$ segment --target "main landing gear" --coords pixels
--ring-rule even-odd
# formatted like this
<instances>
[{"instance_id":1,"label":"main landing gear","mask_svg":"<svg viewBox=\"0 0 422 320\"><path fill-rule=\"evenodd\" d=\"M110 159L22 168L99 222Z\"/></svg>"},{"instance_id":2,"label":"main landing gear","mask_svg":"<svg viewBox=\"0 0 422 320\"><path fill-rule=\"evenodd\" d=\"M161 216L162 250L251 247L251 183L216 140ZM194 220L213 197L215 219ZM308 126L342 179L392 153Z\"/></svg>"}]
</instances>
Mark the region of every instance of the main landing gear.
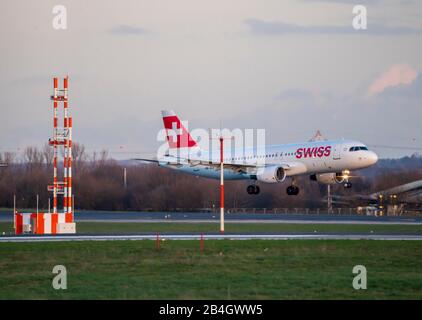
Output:
<instances>
[{"instance_id":1,"label":"main landing gear","mask_svg":"<svg viewBox=\"0 0 422 320\"><path fill-rule=\"evenodd\" d=\"M286 190L287 195L297 195L299 194L299 190L300 190L297 186L291 185L292 186L288 186Z\"/></svg>"},{"instance_id":2,"label":"main landing gear","mask_svg":"<svg viewBox=\"0 0 422 320\"><path fill-rule=\"evenodd\" d=\"M299 194L299 187L296 186L296 181L295 177L292 177L291 181L291 185L286 188L286 191L287 195L291 196L291 195L295 196Z\"/></svg>"},{"instance_id":3,"label":"main landing gear","mask_svg":"<svg viewBox=\"0 0 422 320\"><path fill-rule=\"evenodd\" d=\"M259 194L260 190L259 186L255 185L249 185L247 188L247 193L251 195L253 194L255 195Z\"/></svg>"}]
</instances>

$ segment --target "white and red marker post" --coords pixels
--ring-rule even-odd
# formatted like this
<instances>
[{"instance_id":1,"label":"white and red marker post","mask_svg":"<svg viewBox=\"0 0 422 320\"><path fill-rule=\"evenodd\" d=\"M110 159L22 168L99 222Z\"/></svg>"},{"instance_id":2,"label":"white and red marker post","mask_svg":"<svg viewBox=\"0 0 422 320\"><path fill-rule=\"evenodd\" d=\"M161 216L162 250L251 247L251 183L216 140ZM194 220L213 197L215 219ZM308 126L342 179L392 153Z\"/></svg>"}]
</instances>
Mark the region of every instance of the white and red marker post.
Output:
<instances>
[{"instance_id":1,"label":"white and red marker post","mask_svg":"<svg viewBox=\"0 0 422 320\"><path fill-rule=\"evenodd\" d=\"M63 133L64 137L63 145L64 143L63 168L63 211L65 218L68 211L68 179L67 181L68 175L68 151L69 143L68 136L69 138L68 121L68 104L67 97L68 83L68 79L64 77L63 82L63 93L64 97L63 106Z\"/></svg>"},{"instance_id":2,"label":"white and red marker post","mask_svg":"<svg viewBox=\"0 0 422 320\"><path fill-rule=\"evenodd\" d=\"M223 234L225 229L224 222L224 139L221 135L219 139L220 141L220 233Z\"/></svg>"}]
</instances>

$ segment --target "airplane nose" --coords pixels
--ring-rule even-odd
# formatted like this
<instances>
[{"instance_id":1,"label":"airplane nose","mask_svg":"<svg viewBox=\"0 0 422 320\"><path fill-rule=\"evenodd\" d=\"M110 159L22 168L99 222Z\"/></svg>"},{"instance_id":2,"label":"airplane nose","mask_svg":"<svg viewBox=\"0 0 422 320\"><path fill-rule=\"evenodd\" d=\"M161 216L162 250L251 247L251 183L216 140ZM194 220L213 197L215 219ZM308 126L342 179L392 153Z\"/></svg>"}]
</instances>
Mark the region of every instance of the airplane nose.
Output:
<instances>
[{"instance_id":1,"label":"airplane nose","mask_svg":"<svg viewBox=\"0 0 422 320\"><path fill-rule=\"evenodd\" d=\"M371 150L368 156L368 159L370 163L370 165L371 165L375 164L378 160L378 157L376 153L372 151Z\"/></svg>"}]
</instances>

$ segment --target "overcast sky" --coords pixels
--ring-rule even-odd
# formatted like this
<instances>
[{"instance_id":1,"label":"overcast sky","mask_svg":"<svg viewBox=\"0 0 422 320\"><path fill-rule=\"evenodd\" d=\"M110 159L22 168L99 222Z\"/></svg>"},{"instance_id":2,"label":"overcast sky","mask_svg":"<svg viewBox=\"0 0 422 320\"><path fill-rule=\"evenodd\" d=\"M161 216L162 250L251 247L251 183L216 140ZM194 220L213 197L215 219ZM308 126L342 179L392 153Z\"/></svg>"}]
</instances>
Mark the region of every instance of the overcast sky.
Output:
<instances>
[{"instance_id":1,"label":"overcast sky","mask_svg":"<svg viewBox=\"0 0 422 320\"><path fill-rule=\"evenodd\" d=\"M414 0L373 0L363 1L341 0L255 0L205 1L201 0L61 1L1 1L0 6L0 109L0 151L15 151L28 145L42 145L51 136L52 118L52 104L49 98L52 88L52 75L70 75L70 105L74 120L74 140L85 144L90 150L106 148L120 158L133 157L136 150L140 154L153 154L160 143L156 141L157 132L162 128L160 109L174 109L193 128L218 128L221 120L225 128L266 128L266 141L270 144L307 141L319 128L326 137L357 139L371 146L385 145L422 147L422 2ZM355 31L352 27L354 3L366 5L368 10L368 30ZM68 30L56 30L52 28L53 7L58 4L66 5ZM382 157L396 157L416 152L411 150L373 148Z\"/></svg>"}]
</instances>

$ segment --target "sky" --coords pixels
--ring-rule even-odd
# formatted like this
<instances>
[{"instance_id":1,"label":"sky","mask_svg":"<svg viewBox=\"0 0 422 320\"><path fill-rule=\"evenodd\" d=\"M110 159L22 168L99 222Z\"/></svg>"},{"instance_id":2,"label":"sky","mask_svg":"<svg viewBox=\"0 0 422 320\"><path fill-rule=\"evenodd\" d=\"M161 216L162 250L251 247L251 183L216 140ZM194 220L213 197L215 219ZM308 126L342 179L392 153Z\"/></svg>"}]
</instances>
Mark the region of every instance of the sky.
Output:
<instances>
[{"instance_id":1,"label":"sky","mask_svg":"<svg viewBox=\"0 0 422 320\"><path fill-rule=\"evenodd\" d=\"M107 149L115 158L127 158L155 153L162 142L157 141L157 132L162 129L160 110L173 108L183 120L189 120L189 128L217 128L266 129L266 142L273 144L306 141L319 129L325 137L355 139L367 144L382 157L399 157L422 151L422 1L413 0L339 0L252 0L208 1L198 0L46 1L18 1L0 1L0 151L18 151L29 145L43 145L52 134L52 103L50 99L53 76L69 75L69 103L74 120L73 140L85 145L89 151ZM362 3L367 9L367 30L356 30L352 28L353 6ZM53 7L59 4L65 6L67 14L67 30L53 29Z\"/></svg>"}]
</instances>

